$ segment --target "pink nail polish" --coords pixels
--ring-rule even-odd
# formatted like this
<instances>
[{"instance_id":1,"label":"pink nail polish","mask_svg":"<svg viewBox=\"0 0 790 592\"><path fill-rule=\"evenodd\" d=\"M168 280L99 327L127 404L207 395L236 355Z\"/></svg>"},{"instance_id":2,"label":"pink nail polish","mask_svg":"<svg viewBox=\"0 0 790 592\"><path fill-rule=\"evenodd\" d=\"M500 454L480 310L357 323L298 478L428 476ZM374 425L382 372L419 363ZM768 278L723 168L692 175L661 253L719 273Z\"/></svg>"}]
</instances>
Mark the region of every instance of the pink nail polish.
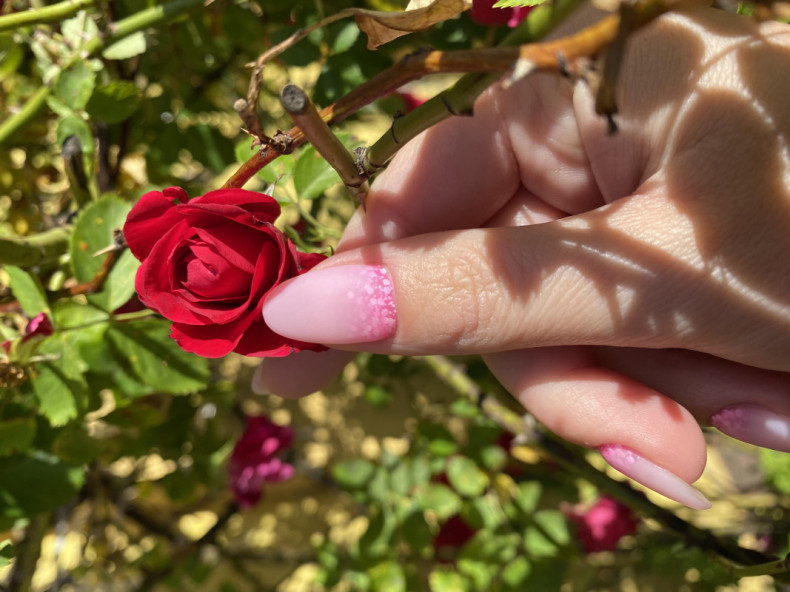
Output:
<instances>
[{"instance_id":1,"label":"pink nail polish","mask_svg":"<svg viewBox=\"0 0 790 592\"><path fill-rule=\"evenodd\" d=\"M778 414L763 407L755 405L744 404L731 406L721 410L711 417L711 424L724 433L734 438L751 444L785 452L790 452L790 418Z\"/></svg>"},{"instance_id":2,"label":"pink nail polish","mask_svg":"<svg viewBox=\"0 0 790 592\"><path fill-rule=\"evenodd\" d=\"M386 269L379 265L349 265L314 270L286 282L267 297L263 307L263 315L267 325L277 333L293 339L310 342L333 345L373 342L391 337L395 332L397 321L392 280Z\"/></svg>"},{"instance_id":3,"label":"pink nail polish","mask_svg":"<svg viewBox=\"0 0 790 592\"><path fill-rule=\"evenodd\" d=\"M608 444L599 447L599 451L605 460L614 468L635 481L670 499L694 509L700 510L709 509L711 505L710 501L705 498L703 494L671 472L649 461L629 448L620 445Z\"/></svg>"}]
</instances>

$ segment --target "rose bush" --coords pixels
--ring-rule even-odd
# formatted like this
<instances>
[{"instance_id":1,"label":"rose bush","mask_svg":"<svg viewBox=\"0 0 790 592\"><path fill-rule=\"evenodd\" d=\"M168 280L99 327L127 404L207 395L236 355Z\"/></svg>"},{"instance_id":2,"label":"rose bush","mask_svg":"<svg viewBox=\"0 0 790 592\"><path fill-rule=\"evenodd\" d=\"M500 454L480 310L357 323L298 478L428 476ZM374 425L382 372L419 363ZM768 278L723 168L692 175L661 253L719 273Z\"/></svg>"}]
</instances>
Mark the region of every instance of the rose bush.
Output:
<instances>
[{"instance_id":1,"label":"rose bush","mask_svg":"<svg viewBox=\"0 0 790 592\"><path fill-rule=\"evenodd\" d=\"M267 293L282 281L305 272L324 259L325 255L301 253L273 223L280 213L280 207L271 196L240 189L219 189L190 200L182 188L172 187L144 194L130 212L123 229L124 236L131 251L142 263L136 275L135 287L140 301L172 322L171 335L181 348L204 357L220 357L232 351L248 356L263 357L280 357L301 349L322 350L323 346L286 339L270 330L262 319L261 308Z\"/></svg>"}]
</instances>

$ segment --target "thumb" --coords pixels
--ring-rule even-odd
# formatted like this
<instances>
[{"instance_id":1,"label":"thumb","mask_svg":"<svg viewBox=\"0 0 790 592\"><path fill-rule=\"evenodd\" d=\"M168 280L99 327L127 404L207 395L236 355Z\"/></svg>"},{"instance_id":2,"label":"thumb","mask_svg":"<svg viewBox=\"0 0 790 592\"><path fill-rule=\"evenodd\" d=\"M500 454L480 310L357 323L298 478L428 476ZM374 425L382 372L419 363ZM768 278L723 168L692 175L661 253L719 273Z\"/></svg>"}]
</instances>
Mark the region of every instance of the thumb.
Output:
<instances>
[{"instance_id":1,"label":"thumb","mask_svg":"<svg viewBox=\"0 0 790 592\"><path fill-rule=\"evenodd\" d=\"M450 354L483 353L547 345L592 344L653 347L707 347L710 343L698 333L713 309L720 311L727 305L720 286L706 286L694 264L694 230L669 201L651 196L633 196L584 214L534 226L462 230L425 234L341 252L307 273L282 284L268 296L262 311L269 328L290 338L346 349L403 354Z\"/></svg>"}]
</instances>

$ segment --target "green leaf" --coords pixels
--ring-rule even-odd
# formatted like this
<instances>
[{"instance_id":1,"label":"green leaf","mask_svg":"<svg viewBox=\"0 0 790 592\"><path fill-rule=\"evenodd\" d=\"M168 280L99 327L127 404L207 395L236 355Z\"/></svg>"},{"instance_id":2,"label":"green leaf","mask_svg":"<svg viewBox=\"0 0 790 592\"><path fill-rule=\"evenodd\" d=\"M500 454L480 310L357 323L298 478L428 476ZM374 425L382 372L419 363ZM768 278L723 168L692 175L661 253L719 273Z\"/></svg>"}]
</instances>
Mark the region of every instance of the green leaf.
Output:
<instances>
[{"instance_id":1,"label":"green leaf","mask_svg":"<svg viewBox=\"0 0 790 592\"><path fill-rule=\"evenodd\" d=\"M395 397L390 390L378 385L369 385L365 388L364 395L365 400L373 407L381 409L388 407Z\"/></svg>"},{"instance_id":2,"label":"green leaf","mask_svg":"<svg viewBox=\"0 0 790 592\"><path fill-rule=\"evenodd\" d=\"M429 586L430 592L468 592L470 589L470 582L464 575L446 568L440 568L431 572L429 576Z\"/></svg>"},{"instance_id":3,"label":"green leaf","mask_svg":"<svg viewBox=\"0 0 790 592\"><path fill-rule=\"evenodd\" d=\"M406 588L406 576L402 566L398 563L393 561L387 561L378 564L369 569L370 580L373 590L385 590L388 592L405 592Z\"/></svg>"},{"instance_id":4,"label":"green leaf","mask_svg":"<svg viewBox=\"0 0 790 592\"><path fill-rule=\"evenodd\" d=\"M356 23L352 21L350 22L342 23L339 31L334 38L332 45L332 49L334 53L341 53L347 51L352 47L359 37L360 31Z\"/></svg>"},{"instance_id":5,"label":"green leaf","mask_svg":"<svg viewBox=\"0 0 790 592\"><path fill-rule=\"evenodd\" d=\"M58 459L53 455L42 452L37 452L27 457L14 457L0 461L0 515L13 518L23 518L43 512L52 510L69 502L78 492L84 481L84 473L82 469L69 466Z\"/></svg>"},{"instance_id":6,"label":"green leaf","mask_svg":"<svg viewBox=\"0 0 790 592\"><path fill-rule=\"evenodd\" d=\"M64 335L50 337L44 341L39 350L39 354L55 357L50 361L36 363L36 377L32 382L33 390L39 402L38 411L55 427L64 425L77 417L85 405L88 397L87 385L82 374L87 368L73 347L69 347L68 341Z\"/></svg>"},{"instance_id":7,"label":"green leaf","mask_svg":"<svg viewBox=\"0 0 790 592\"><path fill-rule=\"evenodd\" d=\"M92 118L111 124L119 123L130 117L139 107L141 102L139 93L136 87L132 82L124 81L115 81L100 86L96 89L87 104L87 111Z\"/></svg>"},{"instance_id":8,"label":"green leaf","mask_svg":"<svg viewBox=\"0 0 790 592\"><path fill-rule=\"evenodd\" d=\"M9 276L11 290L19 303L24 313L31 318L41 312L48 312L49 308L44 289L38 277L16 266L8 265L5 268Z\"/></svg>"},{"instance_id":9,"label":"green leaf","mask_svg":"<svg viewBox=\"0 0 790 592\"><path fill-rule=\"evenodd\" d=\"M108 195L84 208L74 225L70 247L71 260L75 276L80 283L92 280L99 271L107 255L94 256L95 253L114 244L113 230L122 228L131 205L112 195ZM88 295L88 300L94 305L108 312L112 311L127 302L134 293L134 277L139 263L128 250L122 254L110 273L100 293Z\"/></svg>"},{"instance_id":10,"label":"green leaf","mask_svg":"<svg viewBox=\"0 0 790 592\"><path fill-rule=\"evenodd\" d=\"M96 24L86 11L80 11L77 15L69 19L63 21L60 26L63 37L75 54L90 40L100 35L98 28Z\"/></svg>"},{"instance_id":11,"label":"green leaf","mask_svg":"<svg viewBox=\"0 0 790 592\"><path fill-rule=\"evenodd\" d=\"M455 490L460 494L467 497L477 497L482 495L489 484L489 479L487 475L479 469L475 462L468 458L463 456L454 456L448 460L447 469L447 475L450 483Z\"/></svg>"},{"instance_id":12,"label":"green leaf","mask_svg":"<svg viewBox=\"0 0 790 592\"><path fill-rule=\"evenodd\" d=\"M786 494L790 494L790 455L782 452L761 448L758 452L761 465L768 479L773 482L774 486L780 491Z\"/></svg>"},{"instance_id":13,"label":"green leaf","mask_svg":"<svg viewBox=\"0 0 790 592\"><path fill-rule=\"evenodd\" d=\"M24 58L24 51L21 45L14 41L13 34L7 33L0 35L0 77L6 77L17 71Z\"/></svg>"},{"instance_id":14,"label":"green leaf","mask_svg":"<svg viewBox=\"0 0 790 592\"><path fill-rule=\"evenodd\" d=\"M62 146L65 140L71 136L75 136L79 139L83 154L83 160L86 166L86 175L92 171L93 156L95 149L94 139L90 128L86 122L75 114L71 113L60 118L58 122L56 133L58 146Z\"/></svg>"},{"instance_id":15,"label":"green leaf","mask_svg":"<svg viewBox=\"0 0 790 592\"><path fill-rule=\"evenodd\" d=\"M536 481L523 482L518 484L518 492L515 498L516 503L519 509L526 515L532 515L540 498L542 490L541 484Z\"/></svg>"},{"instance_id":16,"label":"green leaf","mask_svg":"<svg viewBox=\"0 0 790 592\"><path fill-rule=\"evenodd\" d=\"M477 457L481 465L487 470L491 472L499 472L504 468L508 460L508 454L501 446L494 444L495 445L484 446L477 451Z\"/></svg>"},{"instance_id":17,"label":"green leaf","mask_svg":"<svg viewBox=\"0 0 790 592\"><path fill-rule=\"evenodd\" d=\"M85 464L95 459L106 447L106 443L89 436L87 432L80 427L75 426L67 428L60 432L53 442L52 451L62 460L73 465L80 465Z\"/></svg>"},{"instance_id":18,"label":"green leaf","mask_svg":"<svg viewBox=\"0 0 790 592\"><path fill-rule=\"evenodd\" d=\"M432 511L441 522L445 521L458 512L461 506L461 501L458 495L451 489L445 485L440 483L431 483L417 489L414 496L414 501L418 508Z\"/></svg>"},{"instance_id":19,"label":"green leaf","mask_svg":"<svg viewBox=\"0 0 790 592\"><path fill-rule=\"evenodd\" d=\"M102 52L102 56L106 59L115 60L121 60L130 58L142 54L146 51L147 44L144 32L139 31L114 43L108 47Z\"/></svg>"},{"instance_id":20,"label":"green leaf","mask_svg":"<svg viewBox=\"0 0 790 592\"><path fill-rule=\"evenodd\" d=\"M531 567L527 558L523 556L519 556L506 565L502 571L501 576L502 582L509 588L515 590L525 590L524 583L529 576Z\"/></svg>"},{"instance_id":21,"label":"green leaf","mask_svg":"<svg viewBox=\"0 0 790 592\"><path fill-rule=\"evenodd\" d=\"M340 182L340 176L316 150L313 146L306 146L299 155L296 161L293 174L294 182L297 194L300 199L315 199L322 196L326 190Z\"/></svg>"},{"instance_id":22,"label":"green leaf","mask_svg":"<svg viewBox=\"0 0 790 592\"><path fill-rule=\"evenodd\" d=\"M354 458L346 460L340 461L333 466L331 472L336 483L341 487L347 490L355 490L363 488L372 476L375 470L375 465L366 459L360 458Z\"/></svg>"},{"instance_id":23,"label":"green leaf","mask_svg":"<svg viewBox=\"0 0 790 592\"><path fill-rule=\"evenodd\" d=\"M0 569L8 566L15 557L16 553L16 548L10 538L0 542Z\"/></svg>"},{"instance_id":24,"label":"green leaf","mask_svg":"<svg viewBox=\"0 0 790 592\"><path fill-rule=\"evenodd\" d=\"M84 61L78 60L73 63L66 69L62 70L57 79L54 89L55 95L63 101L66 105L72 109L79 110L85 107L93 92L95 84L95 73Z\"/></svg>"},{"instance_id":25,"label":"green leaf","mask_svg":"<svg viewBox=\"0 0 790 592\"><path fill-rule=\"evenodd\" d=\"M496 528L505 522L506 518L497 496L490 494L469 500L465 503L461 515L470 526L478 529L483 528L492 529Z\"/></svg>"},{"instance_id":26,"label":"green leaf","mask_svg":"<svg viewBox=\"0 0 790 592\"><path fill-rule=\"evenodd\" d=\"M434 538L434 534L426 520L423 512L419 511L412 511L403 521L401 526L404 539L414 552L420 555L426 552L431 548Z\"/></svg>"},{"instance_id":27,"label":"green leaf","mask_svg":"<svg viewBox=\"0 0 790 592\"><path fill-rule=\"evenodd\" d=\"M362 557L369 559L386 557L392 552L393 546L392 541L396 525L396 519L393 512L388 510L388 508L379 506L371 510L372 514L370 517L368 527L366 531L359 540L359 547Z\"/></svg>"},{"instance_id":28,"label":"green leaf","mask_svg":"<svg viewBox=\"0 0 790 592\"><path fill-rule=\"evenodd\" d=\"M113 325L107 332L107 337L113 348L116 357L124 360L137 380L161 392L176 394L185 394L202 389L209 383L210 373L207 360L181 349L169 336L170 329L167 321L155 319L147 319L139 321Z\"/></svg>"},{"instance_id":29,"label":"green leaf","mask_svg":"<svg viewBox=\"0 0 790 592\"><path fill-rule=\"evenodd\" d=\"M452 414L462 418L470 418L477 417L480 413L480 409L478 405L466 398L458 398L449 405L449 410Z\"/></svg>"},{"instance_id":30,"label":"green leaf","mask_svg":"<svg viewBox=\"0 0 790 592\"><path fill-rule=\"evenodd\" d=\"M442 457L450 456L458 451L458 445L449 430L443 425L436 423L421 421L418 426L418 433L426 439L428 444L428 449L431 454Z\"/></svg>"},{"instance_id":31,"label":"green leaf","mask_svg":"<svg viewBox=\"0 0 790 592\"><path fill-rule=\"evenodd\" d=\"M36 432L36 421L31 417L25 418L16 418L0 422L0 456L6 456L25 452L32 445Z\"/></svg>"},{"instance_id":32,"label":"green leaf","mask_svg":"<svg viewBox=\"0 0 790 592\"><path fill-rule=\"evenodd\" d=\"M535 525L527 527L524 536L524 545L531 558L544 558L558 555L560 547L565 545L569 542L570 538L567 522L561 512L554 510L541 510L534 515Z\"/></svg>"}]
</instances>

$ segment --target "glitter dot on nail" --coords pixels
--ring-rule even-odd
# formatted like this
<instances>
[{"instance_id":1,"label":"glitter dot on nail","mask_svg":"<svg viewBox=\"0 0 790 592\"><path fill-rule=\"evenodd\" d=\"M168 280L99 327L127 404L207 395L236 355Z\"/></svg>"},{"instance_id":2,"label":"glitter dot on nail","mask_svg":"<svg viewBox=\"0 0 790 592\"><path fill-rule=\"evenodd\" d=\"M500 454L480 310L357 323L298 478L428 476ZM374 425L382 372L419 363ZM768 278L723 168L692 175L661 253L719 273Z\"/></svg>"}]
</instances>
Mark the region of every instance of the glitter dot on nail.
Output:
<instances>
[{"instance_id":1,"label":"glitter dot on nail","mask_svg":"<svg viewBox=\"0 0 790 592\"><path fill-rule=\"evenodd\" d=\"M363 335L365 339L370 341L383 338L393 334L396 324L396 315L393 292L393 287L387 271L381 266L370 267L364 275L357 290L348 293L349 298L353 301L357 308L358 320L352 323L352 331Z\"/></svg>"}]
</instances>

